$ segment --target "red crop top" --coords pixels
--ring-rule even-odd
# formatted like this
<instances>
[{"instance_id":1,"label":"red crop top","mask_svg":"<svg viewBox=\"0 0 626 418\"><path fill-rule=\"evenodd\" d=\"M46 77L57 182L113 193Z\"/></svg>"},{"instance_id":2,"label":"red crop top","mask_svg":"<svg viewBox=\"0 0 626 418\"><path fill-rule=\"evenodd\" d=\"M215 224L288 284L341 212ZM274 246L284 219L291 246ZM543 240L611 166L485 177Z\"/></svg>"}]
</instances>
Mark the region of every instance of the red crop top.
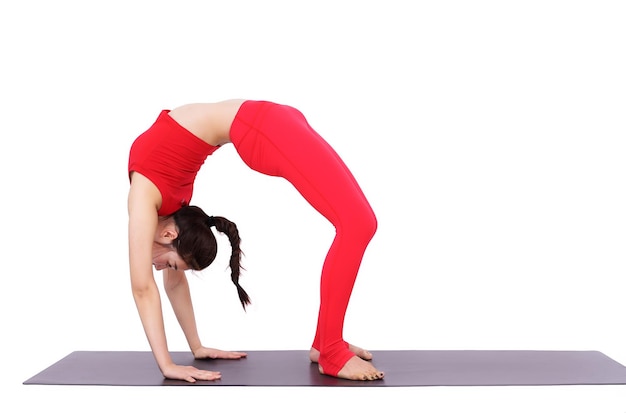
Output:
<instances>
[{"instance_id":1,"label":"red crop top","mask_svg":"<svg viewBox=\"0 0 626 418\"><path fill-rule=\"evenodd\" d=\"M162 204L158 212L159 217L170 215L183 206L188 205L192 197L194 182L198 171L205 161L207 156L211 154L220 147L208 144L184 128L169 116L169 110L163 110L151 127L137 138L132 145L129 156L128 171L129 175L134 171L139 172L153 182L160 192L162 197Z\"/></svg>"}]
</instances>

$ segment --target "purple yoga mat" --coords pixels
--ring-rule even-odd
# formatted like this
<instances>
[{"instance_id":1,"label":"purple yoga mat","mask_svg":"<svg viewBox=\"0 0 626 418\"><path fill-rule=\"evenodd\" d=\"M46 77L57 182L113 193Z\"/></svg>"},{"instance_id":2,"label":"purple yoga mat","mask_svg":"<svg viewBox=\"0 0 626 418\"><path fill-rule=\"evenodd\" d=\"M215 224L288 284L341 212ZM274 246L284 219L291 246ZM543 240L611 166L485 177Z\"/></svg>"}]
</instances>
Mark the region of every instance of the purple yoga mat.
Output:
<instances>
[{"instance_id":1,"label":"purple yoga mat","mask_svg":"<svg viewBox=\"0 0 626 418\"><path fill-rule=\"evenodd\" d=\"M189 352L173 352L172 357L177 364L193 365L199 368L221 372L222 378L217 381L200 381L193 383L164 379L157 367L151 352L131 351L76 351L27 380L23 384L58 385L162 386L167 385L228 386L452 386L561 385L579 385L626 384L626 367L597 351L484 351L480 350L440 351L374 351L374 365L385 373L385 379L377 381L357 382L320 375L316 365L308 361L308 351L291 351L248 351L248 358L236 360L195 360Z\"/></svg>"}]
</instances>

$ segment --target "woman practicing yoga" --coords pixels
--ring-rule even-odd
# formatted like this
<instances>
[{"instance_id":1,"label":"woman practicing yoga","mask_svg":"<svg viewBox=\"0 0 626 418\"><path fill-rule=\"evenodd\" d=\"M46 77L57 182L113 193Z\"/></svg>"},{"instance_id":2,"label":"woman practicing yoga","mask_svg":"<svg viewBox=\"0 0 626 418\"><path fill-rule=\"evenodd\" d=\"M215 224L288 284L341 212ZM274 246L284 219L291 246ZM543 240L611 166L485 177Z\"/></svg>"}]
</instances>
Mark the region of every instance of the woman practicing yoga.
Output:
<instances>
[{"instance_id":1,"label":"woman practicing yoga","mask_svg":"<svg viewBox=\"0 0 626 418\"><path fill-rule=\"evenodd\" d=\"M135 140L130 150L129 163L130 188L128 198L129 228L129 256L132 293L147 337L156 361L164 377L188 381L220 379L220 373L174 364L168 350L159 293L152 269L163 271L164 288L195 359L212 358L239 359L247 354L204 347L199 339L185 270L201 270L212 264L217 252L217 242L211 227L228 236L231 247L230 267L232 279L244 308L251 300L239 283L240 261L240 239L236 225L224 217L208 215L198 207L189 205L196 175L206 158L224 144L232 143L244 162L255 171L287 179L312 206L334 225L336 234L322 267L319 316L310 356L311 361L318 363L320 373L350 380L381 380L384 374L373 366L371 353L343 341L343 324L349 300L364 252L377 228L377 220L367 200L350 171L331 147L311 128L302 114L294 108L265 101L230 100L214 103L184 105L169 111L163 110L150 128Z\"/></svg>"}]
</instances>

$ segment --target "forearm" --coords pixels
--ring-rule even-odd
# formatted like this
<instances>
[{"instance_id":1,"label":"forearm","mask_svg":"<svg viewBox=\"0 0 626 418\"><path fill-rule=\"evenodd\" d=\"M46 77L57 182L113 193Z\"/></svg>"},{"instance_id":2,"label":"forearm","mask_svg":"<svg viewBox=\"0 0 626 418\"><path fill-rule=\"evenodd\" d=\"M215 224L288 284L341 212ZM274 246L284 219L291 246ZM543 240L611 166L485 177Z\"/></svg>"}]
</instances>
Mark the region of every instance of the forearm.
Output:
<instances>
[{"instance_id":1,"label":"forearm","mask_svg":"<svg viewBox=\"0 0 626 418\"><path fill-rule=\"evenodd\" d=\"M183 271L168 270L164 270L163 274L165 290L177 319L185 336L191 351L193 352L202 346L197 329L196 321L188 282Z\"/></svg>"},{"instance_id":2,"label":"forearm","mask_svg":"<svg viewBox=\"0 0 626 418\"><path fill-rule=\"evenodd\" d=\"M154 285L140 290L133 290L133 295L143 327L156 361L162 372L165 368L173 363L168 349L158 288Z\"/></svg>"}]
</instances>

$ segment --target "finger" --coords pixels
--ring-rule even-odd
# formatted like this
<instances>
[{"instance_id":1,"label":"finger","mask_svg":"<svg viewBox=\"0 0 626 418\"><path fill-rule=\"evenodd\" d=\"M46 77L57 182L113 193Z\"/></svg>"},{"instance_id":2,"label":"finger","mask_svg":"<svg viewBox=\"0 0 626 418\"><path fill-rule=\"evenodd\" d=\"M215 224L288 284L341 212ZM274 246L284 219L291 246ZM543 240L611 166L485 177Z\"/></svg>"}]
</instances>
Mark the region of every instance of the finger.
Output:
<instances>
[{"instance_id":1,"label":"finger","mask_svg":"<svg viewBox=\"0 0 626 418\"><path fill-rule=\"evenodd\" d=\"M193 376L196 378L202 380L207 380L211 381L212 380L217 380L221 379L221 373L219 372L205 371L200 371Z\"/></svg>"},{"instance_id":2,"label":"finger","mask_svg":"<svg viewBox=\"0 0 626 418\"><path fill-rule=\"evenodd\" d=\"M247 356L247 353L241 352L220 351L215 353L211 356L211 358L232 359L237 359L242 358Z\"/></svg>"},{"instance_id":3,"label":"finger","mask_svg":"<svg viewBox=\"0 0 626 418\"><path fill-rule=\"evenodd\" d=\"M229 352L226 357L227 358L242 358L247 356L247 353L239 352Z\"/></svg>"},{"instance_id":4,"label":"finger","mask_svg":"<svg viewBox=\"0 0 626 418\"><path fill-rule=\"evenodd\" d=\"M226 355L230 358L237 358L246 357L248 353L242 352L230 351L232 352L226 352Z\"/></svg>"}]
</instances>

